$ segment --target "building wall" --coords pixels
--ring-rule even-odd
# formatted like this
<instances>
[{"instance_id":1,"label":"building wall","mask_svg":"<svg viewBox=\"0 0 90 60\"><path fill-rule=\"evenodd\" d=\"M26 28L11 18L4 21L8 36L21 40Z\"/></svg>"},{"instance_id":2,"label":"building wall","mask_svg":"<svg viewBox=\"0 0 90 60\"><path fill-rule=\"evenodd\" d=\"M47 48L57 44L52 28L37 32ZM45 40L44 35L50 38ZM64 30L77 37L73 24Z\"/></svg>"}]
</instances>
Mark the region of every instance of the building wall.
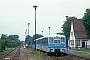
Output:
<instances>
[{"instance_id":1,"label":"building wall","mask_svg":"<svg viewBox=\"0 0 90 60\"><path fill-rule=\"evenodd\" d=\"M71 23L71 28L70 35L69 46L70 47L75 47L75 38L73 26L73 20ZM72 41L71 43L72 39L74 41L73 44L74 45L71 45Z\"/></svg>"},{"instance_id":2,"label":"building wall","mask_svg":"<svg viewBox=\"0 0 90 60\"><path fill-rule=\"evenodd\" d=\"M89 41L85 41L85 48L86 46L86 42L87 42L87 49L88 48L90 48L90 39L88 40Z\"/></svg>"}]
</instances>

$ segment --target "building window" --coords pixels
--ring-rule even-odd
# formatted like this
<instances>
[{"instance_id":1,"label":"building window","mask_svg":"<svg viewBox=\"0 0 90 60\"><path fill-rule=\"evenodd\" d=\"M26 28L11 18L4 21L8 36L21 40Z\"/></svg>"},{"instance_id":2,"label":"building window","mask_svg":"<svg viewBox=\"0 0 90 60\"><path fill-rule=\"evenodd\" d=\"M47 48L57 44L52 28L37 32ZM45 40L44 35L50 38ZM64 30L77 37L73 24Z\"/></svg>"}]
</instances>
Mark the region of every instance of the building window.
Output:
<instances>
[{"instance_id":1,"label":"building window","mask_svg":"<svg viewBox=\"0 0 90 60\"><path fill-rule=\"evenodd\" d=\"M71 44L73 47L74 44L74 40L71 40Z\"/></svg>"},{"instance_id":2,"label":"building window","mask_svg":"<svg viewBox=\"0 0 90 60\"><path fill-rule=\"evenodd\" d=\"M90 45L90 41L89 39L89 43Z\"/></svg>"},{"instance_id":3,"label":"building window","mask_svg":"<svg viewBox=\"0 0 90 60\"><path fill-rule=\"evenodd\" d=\"M73 32L71 32L71 36L73 37Z\"/></svg>"},{"instance_id":4,"label":"building window","mask_svg":"<svg viewBox=\"0 0 90 60\"><path fill-rule=\"evenodd\" d=\"M80 40L76 40L76 46L80 46Z\"/></svg>"}]
</instances>

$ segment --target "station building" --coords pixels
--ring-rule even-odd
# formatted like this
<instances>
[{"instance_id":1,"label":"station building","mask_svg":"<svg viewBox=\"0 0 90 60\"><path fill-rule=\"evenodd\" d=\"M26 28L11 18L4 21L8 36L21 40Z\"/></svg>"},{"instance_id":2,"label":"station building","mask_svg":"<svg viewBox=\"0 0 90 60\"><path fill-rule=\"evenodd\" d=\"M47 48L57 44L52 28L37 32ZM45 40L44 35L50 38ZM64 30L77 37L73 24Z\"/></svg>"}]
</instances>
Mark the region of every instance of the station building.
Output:
<instances>
[{"instance_id":1,"label":"station building","mask_svg":"<svg viewBox=\"0 0 90 60\"><path fill-rule=\"evenodd\" d=\"M85 48L86 44L86 43L89 44L90 44L90 43L87 43L89 40L85 37L87 37L84 26L83 25L80 19L75 19L71 21L71 27L70 36L68 42L69 47L72 47L70 48L74 47L74 48L78 47Z\"/></svg>"}]
</instances>

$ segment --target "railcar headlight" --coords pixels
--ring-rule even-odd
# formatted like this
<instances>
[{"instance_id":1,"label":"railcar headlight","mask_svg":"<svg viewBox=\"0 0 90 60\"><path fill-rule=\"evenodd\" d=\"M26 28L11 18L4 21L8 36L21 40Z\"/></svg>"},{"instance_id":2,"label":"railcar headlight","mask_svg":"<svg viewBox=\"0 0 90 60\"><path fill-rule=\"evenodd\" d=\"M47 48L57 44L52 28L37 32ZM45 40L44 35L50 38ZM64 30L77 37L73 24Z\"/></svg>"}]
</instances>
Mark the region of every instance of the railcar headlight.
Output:
<instances>
[{"instance_id":1,"label":"railcar headlight","mask_svg":"<svg viewBox=\"0 0 90 60\"><path fill-rule=\"evenodd\" d=\"M53 50L52 48L51 50Z\"/></svg>"},{"instance_id":2,"label":"railcar headlight","mask_svg":"<svg viewBox=\"0 0 90 60\"><path fill-rule=\"evenodd\" d=\"M62 41L62 43L63 43L63 42Z\"/></svg>"}]
</instances>

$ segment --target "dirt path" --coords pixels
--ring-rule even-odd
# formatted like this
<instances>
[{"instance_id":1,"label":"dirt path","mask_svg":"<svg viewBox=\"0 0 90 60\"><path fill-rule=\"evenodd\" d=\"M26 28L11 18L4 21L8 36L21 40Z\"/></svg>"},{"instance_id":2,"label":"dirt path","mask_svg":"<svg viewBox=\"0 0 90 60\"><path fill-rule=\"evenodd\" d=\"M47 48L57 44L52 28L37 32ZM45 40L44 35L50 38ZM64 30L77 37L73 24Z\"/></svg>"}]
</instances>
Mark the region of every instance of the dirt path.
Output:
<instances>
[{"instance_id":1,"label":"dirt path","mask_svg":"<svg viewBox=\"0 0 90 60\"><path fill-rule=\"evenodd\" d=\"M29 53L33 51L30 49L25 49L24 52L24 56L21 57L21 60L35 60L35 58Z\"/></svg>"}]
</instances>

